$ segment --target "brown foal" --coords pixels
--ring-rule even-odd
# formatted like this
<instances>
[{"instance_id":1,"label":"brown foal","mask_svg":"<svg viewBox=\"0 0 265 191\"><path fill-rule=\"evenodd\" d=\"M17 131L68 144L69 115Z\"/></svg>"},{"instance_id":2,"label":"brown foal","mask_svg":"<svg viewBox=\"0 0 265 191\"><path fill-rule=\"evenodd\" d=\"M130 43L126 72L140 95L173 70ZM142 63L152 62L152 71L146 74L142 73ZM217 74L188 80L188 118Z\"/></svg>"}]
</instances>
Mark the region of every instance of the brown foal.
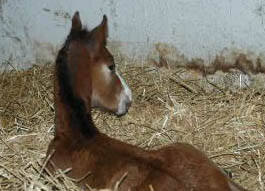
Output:
<instances>
[{"instance_id":1,"label":"brown foal","mask_svg":"<svg viewBox=\"0 0 265 191\"><path fill-rule=\"evenodd\" d=\"M94 124L91 115L91 108L94 107L102 108L118 115L122 115L126 113L131 104L132 98L131 91L119 74L116 71L113 57L107 49L106 44L108 32L107 25L107 17L104 16L101 24L92 30L83 29L81 21L77 11L72 19L72 28L63 47L59 52L56 61L55 86L56 130L54 139L50 143L47 153L47 157L50 157L46 168L53 173L57 170L71 168L71 171L67 173L68 176L77 179L84 177L78 184L83 188L86 184L94 188L106 188L113 189L116 183L122 179L119 186L119 191L146 191L150 190L161 191L238 191L244 189L234 183L211 161L201 152L189 144L179 143L167 146L158 150L154 150L148 151L111 138L104 134L100 133Z\"/></svg>"}]
</instances>

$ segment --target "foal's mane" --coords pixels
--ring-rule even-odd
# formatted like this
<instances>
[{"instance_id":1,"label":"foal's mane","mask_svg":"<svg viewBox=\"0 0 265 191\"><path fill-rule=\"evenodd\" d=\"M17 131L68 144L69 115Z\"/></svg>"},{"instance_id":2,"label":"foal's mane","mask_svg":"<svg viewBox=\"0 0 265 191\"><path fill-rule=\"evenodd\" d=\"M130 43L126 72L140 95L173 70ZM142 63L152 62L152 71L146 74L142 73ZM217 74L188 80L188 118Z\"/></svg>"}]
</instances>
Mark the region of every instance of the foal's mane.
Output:
<instances>
[{"instance_id":1,"label":"foal's mane","mask_svg":"<svg viewBox=\"0 0 265 191\"><path fill-rule=\"evenodd\" d=\"M83 29L80 31L71 30L63 46L59 52L56 61L56 70L55 74L57 77L59 88L59 92L60 101L67 106L67 108L70 113L70 126L74 131L79 130L80 133L86 137L93 137L98 131L94 124L91 116L90 111L87 111L84 101L74 93L73 82L72 84L73 79L73 75L70 70L68 66L69 66L68 61L69 47L71 41L80 40L85 40L88 42L90 39L90 34L87 29Z\"/></svg>"}]
</instances>

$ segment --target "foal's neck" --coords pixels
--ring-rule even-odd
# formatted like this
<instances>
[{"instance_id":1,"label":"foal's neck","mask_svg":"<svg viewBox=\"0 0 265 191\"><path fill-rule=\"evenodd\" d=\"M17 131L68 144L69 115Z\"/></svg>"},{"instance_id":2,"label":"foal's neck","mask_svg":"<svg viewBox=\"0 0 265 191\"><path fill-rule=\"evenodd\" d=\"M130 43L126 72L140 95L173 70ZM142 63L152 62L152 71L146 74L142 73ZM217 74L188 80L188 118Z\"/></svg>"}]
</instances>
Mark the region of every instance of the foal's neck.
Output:
<instances>
[{"instance_id":1,"label":"foal's neck","mask_svg":"<svg viewBox=\"0 0 265 191\"><path fill-rule=\"evenodd\" d=\"M78 136L86 138L86 139L94 137L98 133L98 129L95 126L93 122L90 110L88 111L84 102L81 98L76 96L74 92L73 83L71 83L71 74L67 66L67 64L64 58L65 56L60 52L56 62L55 84L55 95L56 127L56 131L55 136L71 137Z\"/></svg>"}]
</instances>

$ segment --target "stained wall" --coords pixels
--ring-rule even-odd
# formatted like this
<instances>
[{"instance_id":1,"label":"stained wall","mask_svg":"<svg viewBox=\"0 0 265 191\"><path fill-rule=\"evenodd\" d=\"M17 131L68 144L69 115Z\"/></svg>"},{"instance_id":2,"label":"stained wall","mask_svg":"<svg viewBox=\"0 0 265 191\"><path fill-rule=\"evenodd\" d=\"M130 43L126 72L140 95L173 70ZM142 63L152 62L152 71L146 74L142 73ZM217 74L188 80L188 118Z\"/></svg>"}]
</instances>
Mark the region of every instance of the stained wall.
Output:
<instances>
[{"instance_id":1,"label":"stained wall","mask_svg":"<svg viewBox=\"0 0 265 191\"><path fill-rule=\"evenodd\" d=\"M192 65L191 61L199 60L204 62L195 62L196 66L202 64L208 66L216 62L216 58L229 64L234 64L238 58L243 53L248 61L252 62L253 68L257 67L257 59L263 64L265 48L265 0L259 0L187 0L136 0L132 1L120 0L38 0L0 0L0 62L2 68L11 64L16 68L23 68L47 61L53 61L57 51L63 42L69 30L71 22L71 17L75 11L79 10L83 21L89 28L93 27L101 21L103 13L109 17L109 41L112 49L129 58L138 59L157 59L161 55L171 62L178 64L188 64Z\"/></svg>"}]
</instances>

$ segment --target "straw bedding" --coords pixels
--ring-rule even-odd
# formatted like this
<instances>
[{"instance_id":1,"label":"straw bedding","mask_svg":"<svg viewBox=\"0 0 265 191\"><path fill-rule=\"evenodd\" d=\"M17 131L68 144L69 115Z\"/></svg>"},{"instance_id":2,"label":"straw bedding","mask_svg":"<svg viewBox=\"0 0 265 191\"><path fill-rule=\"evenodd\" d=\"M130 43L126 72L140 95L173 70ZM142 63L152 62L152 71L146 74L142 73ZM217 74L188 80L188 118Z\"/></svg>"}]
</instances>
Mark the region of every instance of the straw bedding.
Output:
<instances>
[{"instance_id":1,"label":"straw bedding","mask_svg":"<svg viewBox=\"0 0 265 191\"><path fill-rule=\"evenodd\" d=\"M264 190L265 168L265 141L264 137L265 131L265 94L263 89L251 87L234 91L229 90L220 84L213 84L203 78L187 78L188 72L184 69L158 69L146 64L131 63L121 62L118 67L132 89L134 101L132 106L127 115L118 118L110 114L97 111L93 111L93 117L98 128L103 132L113 137L147 149L152 149L176 142L187 142L206 153L220 167L224 169L239 184L251 190ZM17 190L36 191L41 190L45 191L52 190L79 190L75 186L74 182L79 180L71 180L61 172L54 177L49 175L43 168L45 154L48 145L53 136L54 128L53 83L53 67L50 63L43 66L35 66L27 70L18 71L14 70L3 72L0 77L0 190ZM205 87L211 86L210 90Z\"/></svg>"}]
</instances>

